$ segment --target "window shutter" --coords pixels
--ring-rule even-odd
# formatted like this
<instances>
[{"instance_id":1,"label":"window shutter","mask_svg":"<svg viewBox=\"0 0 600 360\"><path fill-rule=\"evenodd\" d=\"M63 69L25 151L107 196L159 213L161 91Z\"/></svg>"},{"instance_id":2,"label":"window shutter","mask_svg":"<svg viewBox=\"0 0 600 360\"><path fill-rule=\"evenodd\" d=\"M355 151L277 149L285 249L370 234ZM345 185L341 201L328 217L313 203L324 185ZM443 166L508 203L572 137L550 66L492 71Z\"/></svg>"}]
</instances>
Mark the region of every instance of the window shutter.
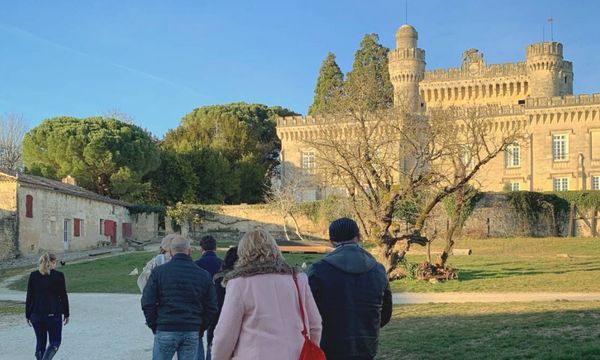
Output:
<instances>
[{"instance_id":1,"label":"window shutter","mask_svg":"<svg viewBox=\"0 0 600 360\"><path fill-rule=\"evenodd\" d=\"M31 218L33 218L33 198L31 195L27 195L26 198L26 217Z\"/></svg>"},{"instance_id":2,"label":"window shutter","mask_svg":"<svg viewBox=\"0 0 600 360\"><path fill-rule=\"evenodd\" d=\"M75 237L79 237L80 235L80 219L75 218L74 221L74 235Z\"/></svg>"}]
</instances>

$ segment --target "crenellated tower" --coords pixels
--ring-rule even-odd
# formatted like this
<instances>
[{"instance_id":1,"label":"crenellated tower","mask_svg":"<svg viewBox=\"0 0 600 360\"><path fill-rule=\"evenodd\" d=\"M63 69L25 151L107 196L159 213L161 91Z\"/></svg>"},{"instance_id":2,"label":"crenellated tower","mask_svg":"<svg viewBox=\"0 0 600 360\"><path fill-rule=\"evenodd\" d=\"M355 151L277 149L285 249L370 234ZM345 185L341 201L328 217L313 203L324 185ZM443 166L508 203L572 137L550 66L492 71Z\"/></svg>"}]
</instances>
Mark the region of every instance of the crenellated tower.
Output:
<instances>
[{"instance_id":1,"label":"crenellated tower","mask_svg":"<svg viewBox=\"0 0 600 360\"><path fill-rule=\"evenodd\" d=\"M530 80L530 97L548 97L569 95L573 95L573 74L572 63L564 60L563 55L563 45L558 42L540 42L528 46L526 50L526 61L528 76Z\"/></svg>"},{"instance_id":2,"label":"crenellated tower","mask_svg":"<svg viewBox=\"0 0 600 360\"><path fill-rule=\"evenodd\" d=\"M406 24L400 27L396 33L396 48L389 53L389 70L390 78L394 88L394 103L396 107L406 106L408 111L417 111L420 109L421 101L419 94L419 82L424 79L425 65L425 51L417 47L418 34L415 28L410 25Z\"/></svg>"}]
</instances>

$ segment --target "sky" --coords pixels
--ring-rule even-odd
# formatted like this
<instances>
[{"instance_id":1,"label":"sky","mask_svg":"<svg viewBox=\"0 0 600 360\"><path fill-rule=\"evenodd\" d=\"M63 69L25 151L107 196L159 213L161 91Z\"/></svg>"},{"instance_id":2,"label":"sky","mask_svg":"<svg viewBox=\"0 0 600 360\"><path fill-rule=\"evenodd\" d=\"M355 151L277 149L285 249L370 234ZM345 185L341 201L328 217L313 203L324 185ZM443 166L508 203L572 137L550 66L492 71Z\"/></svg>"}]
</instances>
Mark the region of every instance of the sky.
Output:
<instances>
[{"instance_id":1,"label":"sky","mask_svg":"<svg viewBox=\"0 0 600 360\"><path fill-rule=\"evenodd\" d=\"M22 114L31 128L45 119L57 116L83 117L101 115L116 111L128 114L139 125L162 137L168 129L177 127L183 115L200 106L241 101L283 106L304 115L312 101L320 65L329 50L334 53L343 72L348 72L361 39L366 33L377 33L383 45L393 48L395 30L407 20L419 31L419 47L426 50L427 69L460 66L462 52L474 47L483 52L487 64L524 61L526 45L550 38L549 16L554 18L553 39L564 43L564 57L574 63L574 90L575 94L600 92L600 28L597 24L600 0L508 0L498 1L476 0L408 0L408 15L404 0L244 0L205 1L201 0L69 0L36 1L30 0L0 0L0 114L14 113Z\"/></svg>"}]
</instances>

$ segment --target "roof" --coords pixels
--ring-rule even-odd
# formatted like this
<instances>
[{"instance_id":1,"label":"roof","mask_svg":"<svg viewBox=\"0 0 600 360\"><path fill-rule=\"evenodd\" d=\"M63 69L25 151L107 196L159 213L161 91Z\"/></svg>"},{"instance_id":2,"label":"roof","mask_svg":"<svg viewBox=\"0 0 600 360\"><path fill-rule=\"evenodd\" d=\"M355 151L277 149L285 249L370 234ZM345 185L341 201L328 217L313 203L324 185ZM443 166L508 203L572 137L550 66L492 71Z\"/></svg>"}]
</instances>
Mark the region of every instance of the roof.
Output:
<instances>
[{"instance_id":1,"label":"roof","mask_svg":"<svg viewBox=\"0 0 600 360\"><path fill-rule=\"evenodd\" d=\"M103 196L78 186L68 184L58 181L38 176L31 175L4 169L0 168L0 179L4 177L9 177L16 180L20 184L25 186L37 188L56 192L106 203L127 207L133 205L129 203Z\"/></svg>"},{"instance_id":2,"label":"roof","mask_svg":"<svg viewBox=\"0 0 600 360\"><path fill-rule=\"evenodd\" d=\"M416 29L412 26L408 24L404 24L398 28L397 33L396 31L396 36L411 37L417 37L417 33Z\"/></svg>"}]
</instances>

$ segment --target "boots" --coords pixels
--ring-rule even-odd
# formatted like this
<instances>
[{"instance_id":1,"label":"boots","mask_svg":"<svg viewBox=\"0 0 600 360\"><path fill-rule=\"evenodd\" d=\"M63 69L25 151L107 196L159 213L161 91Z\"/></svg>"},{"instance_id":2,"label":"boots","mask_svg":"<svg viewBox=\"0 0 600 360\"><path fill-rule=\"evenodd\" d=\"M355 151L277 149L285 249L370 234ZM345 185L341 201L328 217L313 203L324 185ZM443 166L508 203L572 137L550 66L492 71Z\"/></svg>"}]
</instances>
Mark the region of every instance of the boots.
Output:
<instances>
[{"instance_id":1,"label":"boots","mask_svg":"<svg viewBox=\"0 0 600 360\"><path fill-rule=\"evenodd\" d=\"M58 347L53 346L49 346L46 350L42 359L43 360L52 360L58 350Z\"/></svg>"},{"instance_id":2,"label":"boots","mask_svg":"<svg viewBox=\"0 0 600 360\"><path fill-rule=\"evenodd\" d=\"M38 350L35 354L35 356L36 360L43 360L43 352L39 351Z\"/></svg>"}]
</instances>

